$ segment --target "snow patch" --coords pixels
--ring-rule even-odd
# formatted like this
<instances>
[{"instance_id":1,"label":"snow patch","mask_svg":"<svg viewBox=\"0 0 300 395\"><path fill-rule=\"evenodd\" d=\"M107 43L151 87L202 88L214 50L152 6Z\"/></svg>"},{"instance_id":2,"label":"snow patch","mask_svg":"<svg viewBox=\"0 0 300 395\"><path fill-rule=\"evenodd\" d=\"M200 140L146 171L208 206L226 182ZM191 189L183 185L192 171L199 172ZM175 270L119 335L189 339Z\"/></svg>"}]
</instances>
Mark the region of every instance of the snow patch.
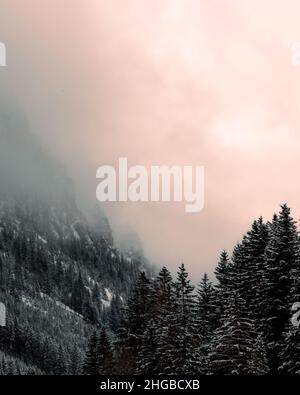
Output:
<instances>
[{"instance_id":1,"label":"snow patch","mask_svg":"<svg viewBox=\"0 0 300 395\"><path fill-rule=\"evenodd\" d=\"M71 228L73 232L74 237L78 240L80 240L80 237L76 229L75 230L75 225L81 221L78 220L76 221L72 224L71 223Z\"/></svg>"},{"instance_id":2,"label":"snow patch","mask_svg":"<svg viewBox=\"0 0 300 395\"><path fill-rule=\"evenodd\" d=\"M114 295L110 289L106 288L104 289L106 296L107 299L101 299L102 305L105 308L109 308L111 306L111 302L113 298Z\"/></svg>"},{"instance_id":3,"label":"snow patch","mask_svg":"<svg viewBox=\"0 0 300 395\"><path fill-rule=\"evenodd\" d=\"M42 243L47 244L48 242L43 238L39 235L38 234L38 238Z\"/></svg>"},{"instance_id":4,"label":"snow patch","mask_svg":"<svg viewBox=\"0 0 300 395\"><path fill-rule=\"evenodd\" d=\"M105 287L105 291L108 301L111 302L112 300L114 295L110 289L106 288Z\"/></svg>"}]
</instances>

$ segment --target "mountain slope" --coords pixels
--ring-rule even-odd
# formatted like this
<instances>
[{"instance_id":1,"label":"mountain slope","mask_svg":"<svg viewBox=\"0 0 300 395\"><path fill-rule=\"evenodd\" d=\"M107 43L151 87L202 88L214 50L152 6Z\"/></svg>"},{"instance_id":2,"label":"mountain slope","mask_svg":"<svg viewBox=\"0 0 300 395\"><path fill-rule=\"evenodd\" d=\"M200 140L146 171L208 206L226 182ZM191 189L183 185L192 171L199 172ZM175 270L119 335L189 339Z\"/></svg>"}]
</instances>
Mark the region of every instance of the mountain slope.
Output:
<instances>
[{"instance_id":1,"label":"mountain slope","mask_svg":"<svg viewBox=\"0 0 300 395\"><path fill-rule=\"evenodd\" d=\"M96 326L105 323L113 330L117 327L121 308L128 295L142 263L131 256L122 255L113 245L111 232L107 220L99 214L98 225L90 225L82 212L78 209L72 184L64 172L38 144L26 126L26 122L16 111L2 106L0 113L0 299L7 307L7 326L0 329L0 374L37 372L79 374L83 354L86 347L87 338Z\"/></svg>"}]
</instances>

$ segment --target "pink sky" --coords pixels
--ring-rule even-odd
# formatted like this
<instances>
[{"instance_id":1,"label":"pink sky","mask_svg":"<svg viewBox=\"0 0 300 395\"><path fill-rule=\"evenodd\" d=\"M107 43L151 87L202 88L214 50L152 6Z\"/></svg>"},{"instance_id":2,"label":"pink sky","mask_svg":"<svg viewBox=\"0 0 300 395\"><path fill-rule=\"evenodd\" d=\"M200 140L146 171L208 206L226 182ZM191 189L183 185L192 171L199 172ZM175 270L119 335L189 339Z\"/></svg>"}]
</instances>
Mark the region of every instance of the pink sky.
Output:
<instances>
[{"instance_id":1,"label":"pink sky","mask_svg":"<svg viewBox=\"0 0 300 395\"><path fill-rule=\"evenodd\" d=\"M300 180L298 174L300 143L300 68L291 64L291 45L300 39L300 1L252 0L109 0L0 0L0 41L7 43L8 67L0 73L0 84L17 97L19 102L27 112L34 130L68 166L83 193L94 197L96 185L96 168L103 164L116 164L120 156L128 157L131 165L204 165L206 173L205 208L200 214L186 214L180 204L113 204L105 208L117 233L125 232L128 226L136 230L143 242L146 255L156 262L175 268L183 259L195 277L206 271L211 273L222 248L231 249L256 217L262 215L268 219L283 201L289 203L297 220L300 213Z\"/></svg>"}]
</instances>

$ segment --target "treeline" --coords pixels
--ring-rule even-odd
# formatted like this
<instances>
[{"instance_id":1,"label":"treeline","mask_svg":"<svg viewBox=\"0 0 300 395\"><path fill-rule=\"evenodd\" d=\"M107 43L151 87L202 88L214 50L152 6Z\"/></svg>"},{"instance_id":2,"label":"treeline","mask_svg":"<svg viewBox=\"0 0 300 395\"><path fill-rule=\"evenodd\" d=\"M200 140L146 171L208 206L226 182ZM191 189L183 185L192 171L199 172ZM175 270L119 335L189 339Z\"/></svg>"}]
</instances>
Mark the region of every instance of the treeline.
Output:
<instances>
[{"instance_id":1,"label":"treeline","mask_svg":"<svg viewBox=\"0 0 300 395\"><path fill-rule=\"evenodd\" d=\"M42 372L34 366L31 366L25 363L17 358L12 357L5 354L0 351L0 375L42 375Z\"/></svg>"},{"instance_id":2,"label":"treeline","mask_svg":"<svg viewBox=\"0 0 300 395\"><path fill-rule=\"evenodd\" d=\"M110 330L103 327L100 334L94 333L90 341L83 368L83 374L235 374L239 375L292 374L300 374L300 330L291 324L292 306L295 302L300 302L300 270L299 239L296 223L291 216L287 205L283 205L279 214L274 216L272 222L264 223L262 217L255 221L249 231L234 249L231 257L223 250L215 271L216 282L212 283L205 273L196 290L191 283L184 265L181 265L174 281L169 271L164 267L155 279L148 279L144 272L140 274L126 309L116 337L111 337Z\"/></svg>"},{"instance_id":3,"label":"treeline","mask_svg":"<svg viewBox=\"0 0 300 395\"><path fill-rule=\"evenodd\" d=\"M115 290L114 295L121 295L125 298L132 281L136 278L139 263L134 259L129 261L95 230L91 229L79 211L75 210L67 215L59 205L56 213L53 208L46 205L39 205L37 201L32 208L33 202L24 199L22 202L13 200L9 203L0 200L5 209L0 214L0 290L7 291L17 296L23 293L33 298L39 297L41 292L63 303L92 323L98 323L106 320L106 311L99 301L100 295L105 301L106 297L105 288ZM116 297L111 303L116 312L114 317L118 320L117 311L121 305L120 298Z\"/></svg>"}]
</instances>

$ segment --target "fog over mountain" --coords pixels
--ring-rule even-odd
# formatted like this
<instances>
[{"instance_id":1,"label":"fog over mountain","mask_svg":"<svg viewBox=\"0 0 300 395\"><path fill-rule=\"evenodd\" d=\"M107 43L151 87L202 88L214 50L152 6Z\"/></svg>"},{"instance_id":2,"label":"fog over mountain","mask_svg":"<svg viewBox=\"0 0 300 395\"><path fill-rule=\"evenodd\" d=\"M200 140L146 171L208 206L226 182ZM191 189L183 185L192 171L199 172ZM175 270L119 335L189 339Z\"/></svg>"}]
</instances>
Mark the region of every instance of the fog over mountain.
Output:
<instances>
[{"instance_id":1,"label":"fog over mountain","mask_svg":"<svg viewBox=\"0 0 300 395\"><path fill-rule=\"evenodd\" d=\"M187 215L180 204L107 204L102 206L109 218L117 240L128 227L137 233L150 260L174 268L183 260L196 281L204 271L212 272L220 252L224 248L230 249L249 227L252 218L264 217L269 220L279 204L288 201L296 218L300 211L299 200L300 186L297 172L299 157L299 95L300 71L291 62L291 44L300 40L299 3L292 0L287 1L283 8L281 2L272 0L240 2L234 0L201 2L195 0L133 1L128 5L121 1L83 0L26 0L0 0L0 40L7 46L7 68L0 68L1 96L9 98L22 112L30 130L67 169L75 184L82 206L90 208L95 202L96 168L102 164L117 165L119 157L127 157L131 165L204 165L206 174L205 207L200 214Z\"/></svg>"},{"instance_id":2,"label":"fog over mountain","mask_svg":"<svg viewBox=\"0 0 300 395\"><path fill-rule=\"evenodd\" d=\"M41 146L35 135L31 134L29 125L22 111L7 100L1 100L0 124L0 301L5 305L7 313L6 324L0 328L0 357L1 361L0 374L79 374L82 369L83 358L91 332L101 325L105 325L114 331L120 321L121 311L135 281L139 270L148 270L142 254L130 251L123 255L115 246L110 225L98 205L90 206L88 211L82 210L77 202L75 188L64 167L55 160L47 150Z\"/></svg>"},{"instance_id":3,"label":"fog over mountain","mask_svg":"<svg viewBox=\"0 0 300 395\"><path fill-rule=\"evenodd\" d=\"M52 152L46 146L42 146L37 136L32 133L28 118L21 108L13 102L13 98L0 96L0 196L8 199L12 199L16 198L21 200L34 199L42 202L50 207L55 206L62 205L68 210L74 209L74 204L78 205L82 208L81 198L77 198L78 195L73 181L68 174L66 167L58 158L52 158ZM91 225L98 226L98 230L104 234L107 232L111 232L106 218L100 206L95 202L90 202L89 206L85 207L84 212Z\"/></svg>"}]
</instances>

